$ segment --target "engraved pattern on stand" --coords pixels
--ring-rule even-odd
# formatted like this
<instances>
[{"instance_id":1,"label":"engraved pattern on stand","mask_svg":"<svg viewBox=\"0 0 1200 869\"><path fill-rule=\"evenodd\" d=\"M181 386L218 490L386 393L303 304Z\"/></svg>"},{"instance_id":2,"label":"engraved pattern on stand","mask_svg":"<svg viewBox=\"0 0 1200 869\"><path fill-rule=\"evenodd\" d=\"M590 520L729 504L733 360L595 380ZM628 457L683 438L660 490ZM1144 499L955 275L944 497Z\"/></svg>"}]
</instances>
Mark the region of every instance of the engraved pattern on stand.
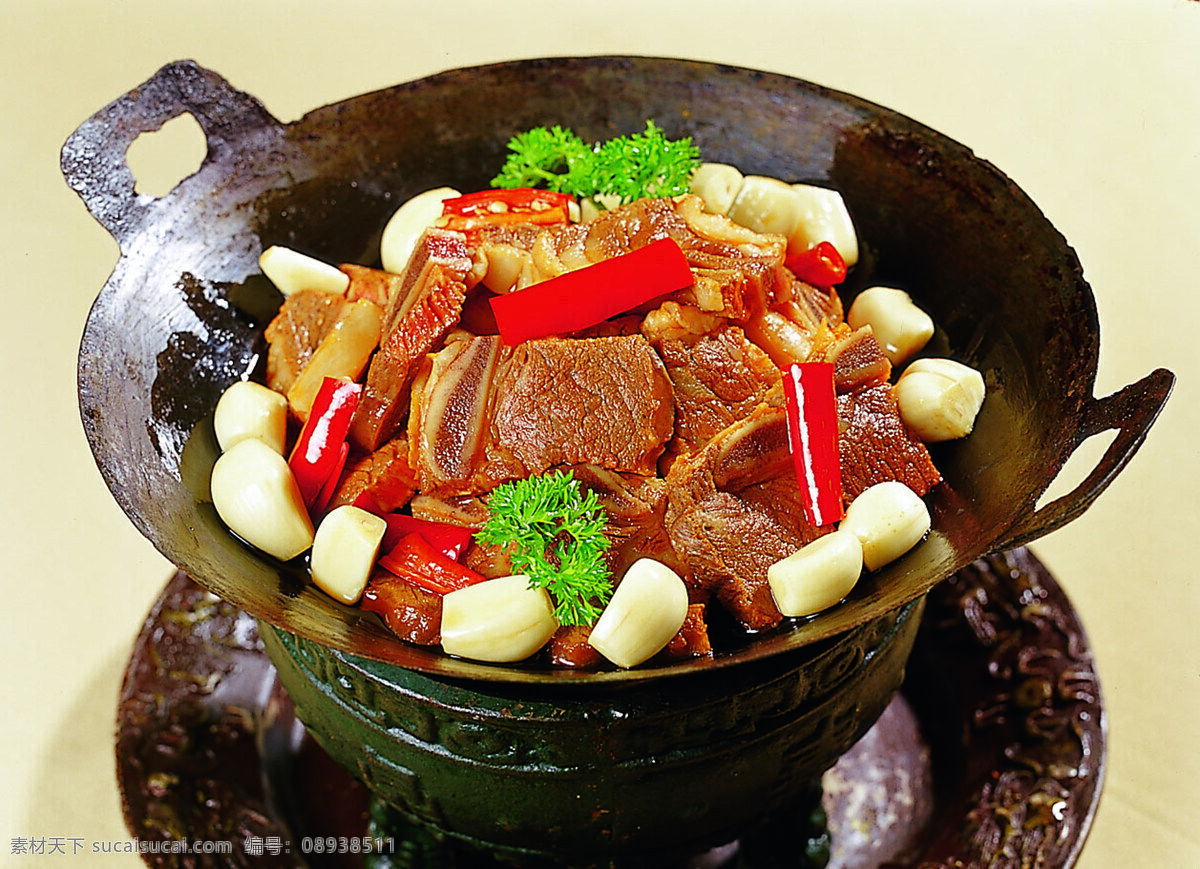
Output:
<instances>
[{"instance_id":1,"label":"engraved pattern on stand","mask_svg":"<svg viewBox=\"0 0 1200 869\"><path fill-rule=\"evenodd\" d=\"M1004 760L968 802L967 822L960 834L963 855L944 862L923 862L919 869L1006 869L1063 865L1079 837L1072 824L1099 784L1103 721L1098 680L1085 635L1070 613L1053 601L1040 579L1043 569L1025 549L1018 549L985 558L947 580L930 598L930 611L938 620L938 628L988 651L987 668L991 683L974 707L969 738L1001 742Z\"/></svg>"}]
</instances>

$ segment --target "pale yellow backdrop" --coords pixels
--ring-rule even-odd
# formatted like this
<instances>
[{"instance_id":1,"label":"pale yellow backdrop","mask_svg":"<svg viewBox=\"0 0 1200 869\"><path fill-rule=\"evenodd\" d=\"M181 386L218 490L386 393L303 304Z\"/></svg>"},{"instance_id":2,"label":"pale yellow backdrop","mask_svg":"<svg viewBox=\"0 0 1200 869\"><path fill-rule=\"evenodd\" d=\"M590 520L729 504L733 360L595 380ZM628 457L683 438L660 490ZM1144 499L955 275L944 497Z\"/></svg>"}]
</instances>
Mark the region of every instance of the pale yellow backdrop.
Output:
<instances>
[{"instance_id":1,"label":"pale yellow backdrop","mask_svg":"<svg viewBox=\"0 0 1200 869\"><path fill-rule=\"evenodd\" d=\"M1016 180L1076 247L1095 292L1103 326L1098 392L1107 393L1162 365L1181 378L1169 406L1137 459L1085 517L1034 546L1070 593L1094 642L1110 719L1110 773L1094 832L1079 864L1084 869L1200 866L1200 759L1195 733L1200 712L1200 587L1191 568L1198 540L1198 381L1200 177L1200 3L1189 0L1106 2L763 0L753 3L542 0L483 2L370 0L255 2L251 0L68 2L0 2L0 119L4 311L0 316L0 434L3 705L0 709L0 866L31 867L36 859L9 854L16 836L124 838L112 766L112 723L119 681L133 636L170 569L120 513L91 462L74 403L74 354L89 304L116 261L117 247L60 179L57 150L80 121L172 60L192 57L258 97L285 122L321 105L452 67L538 55L617 53L687 56L783 72L846 90L904 112L970 146ZM103 865L93 859L59 857L53 865ZM114 868L140 865L133 857L112 861Z\"/></svg>"}]
</instances>

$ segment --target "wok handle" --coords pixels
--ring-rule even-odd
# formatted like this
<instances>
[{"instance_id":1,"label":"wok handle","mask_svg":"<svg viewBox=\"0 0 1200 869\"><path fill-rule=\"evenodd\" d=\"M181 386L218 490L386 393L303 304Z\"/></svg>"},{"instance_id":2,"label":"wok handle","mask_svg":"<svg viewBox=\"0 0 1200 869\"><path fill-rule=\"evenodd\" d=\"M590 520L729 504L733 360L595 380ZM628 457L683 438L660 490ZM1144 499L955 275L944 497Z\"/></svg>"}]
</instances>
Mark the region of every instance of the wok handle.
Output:
<instances>
[{"instance_id":1,"label":"wok handle","mask_svg":"<svg viewBox=\"0 0 1200 869\"><path fill-rule=\"evenodd\" d=\"M1083 481L1070 492L1027 514L1008 530L1006 539L996 547L997 551L1022 546L1069 523L1084 512L1131 459L1141 445L1170 394L1175 378L1171 371L1159 368L1140 380L1104 398L1091 400L1082 408L1072 452L1093 435L1116 428L1118 433L1098 463Z\"/></svg>"},{"instance_id":2,"label":"wok handle","mask_svg":"<svg viewBox=\"0 0 1200 869\"><path fill-rule=\"evenodd\" d=\"M281 125L257 99L232 87L224 78L186 59L166 65L145 82L90 117L68 138L61 151L60 166L69 186L78 193L93 216L121 243L138 229L155 198L135 193L135 179L126 161L126 151L140 134L159 130L164 123L187 112L194 117L205 134L208 149L203 165L222 158L251 133L264 130L281 131Z\"/></svg>"}]
</instances>

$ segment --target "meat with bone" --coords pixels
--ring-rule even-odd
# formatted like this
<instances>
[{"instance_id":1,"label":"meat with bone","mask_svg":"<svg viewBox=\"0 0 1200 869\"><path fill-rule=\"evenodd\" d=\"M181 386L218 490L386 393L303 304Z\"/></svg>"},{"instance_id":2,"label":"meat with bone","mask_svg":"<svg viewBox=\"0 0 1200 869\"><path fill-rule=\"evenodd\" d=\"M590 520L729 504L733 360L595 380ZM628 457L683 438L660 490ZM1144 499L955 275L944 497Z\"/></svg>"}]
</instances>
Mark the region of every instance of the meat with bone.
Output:
<instances>
[{"instance_id":1,"label":"meat with bone","mask_svg":"<svg viewBox=\"0 0 1200 869\"><path fill-rule=\"evenodd\" d=\"M654 474L657 459L673 429L672 385L661 362L645 339L637 335L573 340L551 339L528 341L514 349L503 348L496 336L475 337L453 342L433 356L414 390L409 421L410 456L422 492L446 495L470 495L488 491L504 480L540 474L559 465L593 464L607 469L642 475Z\"/></svg>"},{"instance_id":2,"label":"meat with bone","mask_svg":"<svg viewBox=\"0 0 1200 869\"><path fill-rule=\"evenodd\" d=\"M450 342L439 352L430 356L414 382L408 425L410 460L422 492L449 495L464 495L485 491L502 480L520 474L519 466L498 458L489 463L485 454L491 435L491 419L497 369L505 349L497 336L485 336ZM502 467L489 471L484 466L498 464Z\"/></svg>"},{"instance_id":3,"label":"meat with bone","mask_svg":"<svg viewBox=\"0 0 1200 869\"><path fill-rule=\"evenodd\" d=\"M688 580L696 597L712 593L747 629L758 630L773 626L781 619L767 587L767 567L829 530L814 528L805 521L787 442L786 415L774 390L754 411L716 435L697 454L677 460L667 474L666 528L675 552L689 567ZM844 497L849 501L875 483L898 479L921 496L941 479L924 445L909 433L900 419L891 384L867 386L838 396L839 442Z\"/></svg>"},{"instance_id":4,"label":"meat with bone","mask_svg":"<svg viewBox=\"0 0 1200 869\"><path fill-rule=\"evenodd\" d=\"M921 495L941 479L925 448L903 425L890 383L891 366L869 329L850 329L835 289L804 283L784 266L785 239L748 230L705 210L698 197L638 201L603 213L588 223L549 226L506 223L462 233L428 229L402 275L346 264L350 298L386 308L382 340L370 367L352 435L355 450L333 500L387 512L408 500L413 516L479 529L486 521L488 494L502 482L564 468L599 499L607 513L607 561L616 581L637 558L654 557L685 579L691 600L687 624L665 655L707 654L704 606L715 598L749 631L767 630L781 620L766 579L768 567L831 529L808 525L788 443L780 371L799 361L834 364L843 490L847 501L878 481L899 480ZM570 334L506 347L497 335L491 294L512 292L670 238L680 247L691 271L692 285ZM338 321L348 300L329 295L297 294L285 304L270 329L269 379L284 392ZM365 598L401 634L417 642L436 641L438 608L426 596L376 576ZM461 558L488 578L512 573L515 544L491 547L472 540ZM578 664L595 658L580 628L557 636L551 654Z\"/></svg>"},{"instance_id":5,"label":"meat with bone","mask_svg":"<svg viewBox=\"0 0 1200 869\"><path fill-rule=\"evenodd\" d=\"M807 361L832 363L834 367L836 392L841 395L888 383L892 366L868 325L855 330L843 324L834 330L821 330L815 346Z\"/></svg>"},{"instance_id":6,"label":"meat with bone","mask_svg":"<svg viewBox=\"0 0 1200 869\"><path fill-rule=\"evenodd\" d=\"M364 389L351 431L352 442L360 450L370 452L394 435L403 423L408 407L408 391L418 365L458 323L466 293L466 278L472 264L465 237L460 233L430 228L418 243L406 269L401 286L393 292L385 317L380 346L370 364Z\"/></svg>"}]
</instances>

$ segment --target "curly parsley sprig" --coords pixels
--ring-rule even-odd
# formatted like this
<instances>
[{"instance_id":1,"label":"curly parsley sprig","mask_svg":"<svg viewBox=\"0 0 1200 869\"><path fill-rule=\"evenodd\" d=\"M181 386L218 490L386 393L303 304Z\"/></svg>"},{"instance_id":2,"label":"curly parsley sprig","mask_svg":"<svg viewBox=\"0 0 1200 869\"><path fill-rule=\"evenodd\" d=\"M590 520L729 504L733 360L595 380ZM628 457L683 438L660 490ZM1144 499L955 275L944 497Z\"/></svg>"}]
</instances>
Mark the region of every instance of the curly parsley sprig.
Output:
<instances>
[{"instance_id":1,"label":"curly parsley sprig","mask_svg":"<svg viewBox=\"0 0 1200 869\"><path fill-rule=\"evenodd\" d=\"M509 142L510 155L501 172L491 182L494 187L509 189L525 187L543 187L552 191L581 195L577 191L589 186L595 158L595 151L570 130L557 125L551 128L537 127L516 135Z\"/></svg>"},{"instance_id":2,"label":"curly parsley sprig","mask_svg":"<svg viewBox=\"0 0 1200 869\"><path fill-rule=\"evenodd\" d=\"M611 573L603 556L610 542L603 532L608 519L594 492L585 493L570 472L557 471L548 475L512 481L496 488L488 497L489 519L475 537L483 543L504 547L516 544L511 559L515 571L529 575L533 587L547 588L555 603L555 615L561 625L592 625L612 593Z\"/></svg>"},{"instance_id":3,"label":"curly parsley sprig","mask_svg":"<svg viewBox=\"0 0 1200 869\"><path fill-rule=\"evenodd\" d=\"M652 120L647 120L645 132L612 139L600 145L596 155L595 180L600 193L620 197L621 203L628 203L642 197L667 197L688 193L691 173L700 165L699 151L690 138L669 140Z\"/></svg>"},{"instance_id":4,"label":"curly parsley sprig","mask_svg":"<svg viewBox=\"0 0 1200 869\"><path fill-rule=\"evenodd\" d=\"M642 197L665 197L687 193L690 176L700 164L699 150L689 137L669 140L653 120L648 120L644 131L589 146L573 132L560 126L533 128L512 138L508 145L510 153L502 170L492 181L493 186L502 188L541 187L581 197L613 196L624 204Z\"/></svg>"}]
</instances>

